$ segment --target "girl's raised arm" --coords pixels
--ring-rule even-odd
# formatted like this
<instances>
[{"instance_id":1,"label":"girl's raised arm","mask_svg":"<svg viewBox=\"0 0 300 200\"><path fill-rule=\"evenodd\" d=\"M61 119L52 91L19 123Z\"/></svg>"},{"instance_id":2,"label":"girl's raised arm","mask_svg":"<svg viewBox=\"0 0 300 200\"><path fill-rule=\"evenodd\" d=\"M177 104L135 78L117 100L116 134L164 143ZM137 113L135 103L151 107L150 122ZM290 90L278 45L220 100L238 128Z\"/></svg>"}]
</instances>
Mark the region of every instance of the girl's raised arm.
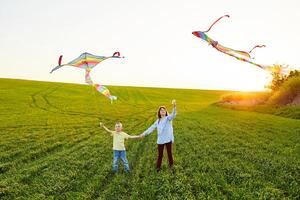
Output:
<instances>
[{"instance_id":1,"label":"girl's raised arm","mask_svg":"<svg viewBox=\"0 0 300 200\"><path fill-rule=\"evenodd\" d=\"M168 117L167 115L167 119L171 121L172 120L175 118L177 113L176 108L176 100L172 100L173 108L172 112Z\"/></svg>"}]
</instances>

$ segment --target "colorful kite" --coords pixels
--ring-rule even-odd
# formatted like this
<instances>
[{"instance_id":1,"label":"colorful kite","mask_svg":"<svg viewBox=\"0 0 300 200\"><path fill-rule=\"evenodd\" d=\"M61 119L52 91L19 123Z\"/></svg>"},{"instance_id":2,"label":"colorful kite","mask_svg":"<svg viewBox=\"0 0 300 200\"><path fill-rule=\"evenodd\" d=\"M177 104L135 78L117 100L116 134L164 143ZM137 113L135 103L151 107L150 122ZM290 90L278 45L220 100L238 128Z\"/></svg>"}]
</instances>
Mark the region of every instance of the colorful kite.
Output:
<instances>
[{"instance_id":1,"label":"colorful kite","mask_svg":"<svg viewBox=\"0 0 300 200\"><path fill-rule=\"evenodd\" d=\"M68 63L65 64L61 64L62 59L62 55L59 57L58 66L52 69L50 73L51 73L60 68L64 66L72 66L77 67L83 69L85 69L85 82L88 84L93 86L98 91L108 98L112 101L117 99L117 97L116 96L112 96L109 91L105 86L97 84L94 84L90 76L90 73L92 69L93 68L98 64L103 61L109 58L121 58L119 52L115 52L112 56L107 57L103 56L97 56L86 52L84 53L83 53L77 58Z\"/></svg>"},{"instance_id":2,"label":"colorful kite","mask_svg":"<svg viewBox=\"0 0 300 200\"><path fill-rule=\"evenodd\" d=\"M242 61L252 64L261 68L265 70L272 71L270 72L278 71L278 68L273 67L275 66L263 65L259 64L251 60L253 60L253 59L250 54L255 48L261 48L266 46L264 45L257 45L247 52L246 51L242 51L229 48L221 45L216 41L210 38L206 33L210 31L213 26L220 20L225 17L231 17L228 15L224 15L216 20L209 28L208 30L204 31L195 31L191 33L194 35L200 38L205 41L210 45L219 51L235 58Z\"/></svg>"}]
</instances>

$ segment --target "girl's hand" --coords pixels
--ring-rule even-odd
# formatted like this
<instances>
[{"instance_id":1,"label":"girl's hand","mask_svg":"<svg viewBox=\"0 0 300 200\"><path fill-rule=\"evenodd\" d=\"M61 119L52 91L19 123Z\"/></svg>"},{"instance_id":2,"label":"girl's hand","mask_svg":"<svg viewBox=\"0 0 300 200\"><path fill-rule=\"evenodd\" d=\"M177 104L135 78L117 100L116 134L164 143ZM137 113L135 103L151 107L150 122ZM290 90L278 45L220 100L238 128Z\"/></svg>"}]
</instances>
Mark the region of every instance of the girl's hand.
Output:
<instances>
[{"instance_id":1,"label":"girl's hand","mask_svg":"<svg viewBox=\"0 0 300 200\"><path fill-rule=\"evenodd\" d=\"M172 104L175 108L176 104L176 100L174 98L172 101Z\"/></svg>"},{"instance_id":2,"label":"girl's hand","mask_svg":"<svg viewBox=\"0 0 300 200\"><path fill-rule=\"evenodd\" d=\"M101 122L100 121L100 125L99 123L100 127L103 127L104 124Z\"/></svg>"}]
</instances>

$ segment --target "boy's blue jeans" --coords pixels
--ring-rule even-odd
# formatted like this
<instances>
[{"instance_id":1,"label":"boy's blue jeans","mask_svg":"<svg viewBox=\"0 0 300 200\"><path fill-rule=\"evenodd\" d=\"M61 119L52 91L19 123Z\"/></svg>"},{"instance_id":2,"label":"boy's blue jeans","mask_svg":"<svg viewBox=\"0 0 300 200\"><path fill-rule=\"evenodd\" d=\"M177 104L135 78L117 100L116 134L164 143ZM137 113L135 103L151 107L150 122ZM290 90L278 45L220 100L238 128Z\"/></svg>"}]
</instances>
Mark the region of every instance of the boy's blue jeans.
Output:
<instances>
[{"instance_id":1,"label":"boy's blue jeans","mask_svg":"<svg viewBox=\"0 0 300 200\"><path fill-rule=\"evenodd\" d=\"M113 150L114 157L113 160L113 172L117 172L118 170L118 161L120 157L122 161L123 162L124 168L126 172L129 172L130 170L127 158L126 157L126 150Z\"/></svg>"}]
</instances>

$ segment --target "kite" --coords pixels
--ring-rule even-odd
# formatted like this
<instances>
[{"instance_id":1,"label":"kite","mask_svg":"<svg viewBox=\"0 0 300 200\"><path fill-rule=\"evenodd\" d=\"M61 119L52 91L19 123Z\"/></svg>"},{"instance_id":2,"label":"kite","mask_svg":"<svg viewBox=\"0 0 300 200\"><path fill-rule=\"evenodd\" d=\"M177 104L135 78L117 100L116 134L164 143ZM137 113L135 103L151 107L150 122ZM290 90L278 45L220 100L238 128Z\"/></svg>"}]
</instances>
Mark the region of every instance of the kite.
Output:
<instances>
[{"instance_id":1,"label":"kite","mask_svg":"<svg viewBox=\"0 0 300 200\"><path fill-rule=\"evenodd\" d=\"M98 64L103 61L110 58L123 58L125 57L120 57L120 53L119 52L115 52L112 56L107 57L103 56L98 56L85 52L80 55L80 56L66 64L61 64L62 60L62 54L59 58L58 62L58 66L52 69L50 73L52 73L58 69L64 66L71 66L83 69L85 69L85 82L88 84L93 86L98 91L111 100L111 102L112 102L117 99L117 97L110 94L110 92L105 86L98 84L93 83L92 78L91 80L90 74L91 70Z\"/></svg>"},{"instance_id":2,"label":"kite","mask_svg":"<svg viewBox=\"0 0 300 200\"><path fill-rule=\"evenodd\" d=\"M237 59L251 64L261 68L262 69L267 70L273 72L280 70L280 69L273 66L266 65L262 65L257 63L253 61L254 57L253 59L250 54L255 48L259 48L266 47L265 45L257 45L253 47L250 51L243 51L237 50L223 46L216 41L210 38L206 33L210 31L213 26L220 20L225 17L231 17L228 15L224 15L216 20L209 28L208 30L204 31L196 31L192 32L193 35L205 41L210 45L212 45L212 47L221 52Z\"/></svg>"}]
</instances>

